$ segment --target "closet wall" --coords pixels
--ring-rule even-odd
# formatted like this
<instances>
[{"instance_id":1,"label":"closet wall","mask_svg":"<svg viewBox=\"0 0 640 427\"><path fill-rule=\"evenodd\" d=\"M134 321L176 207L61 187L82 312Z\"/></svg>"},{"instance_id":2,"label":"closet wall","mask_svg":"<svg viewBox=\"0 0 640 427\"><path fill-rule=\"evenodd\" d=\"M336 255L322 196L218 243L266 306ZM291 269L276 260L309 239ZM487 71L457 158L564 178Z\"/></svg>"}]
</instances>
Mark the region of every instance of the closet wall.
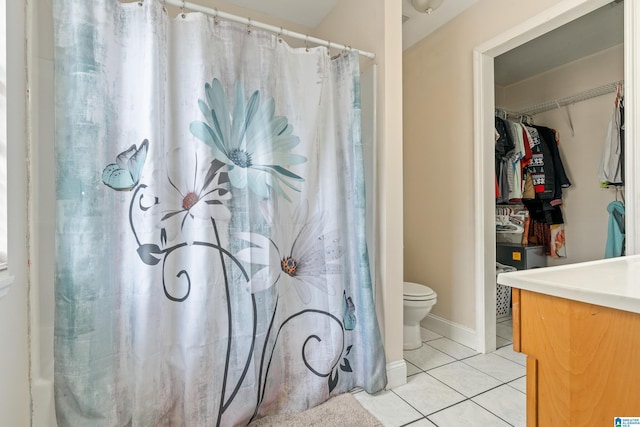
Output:
<instances>
[{"instance_id":1,"label":"closet wall","mask_svg":"<svg viewBox=\"0 0 640 427\"><path fill-rule=\"evenodd\" d=\"M560 151L565 168L572 183L571 187L563 191L563 204L567 257L558 259L548 258L548 265L560 265L603 258L606 243L608 214L606 207L616 197L614 189L600 189L597 172L608 124L613 111L615 92L565 107L539 114L534 117L534 124L555 128L560 134ZM623 45L619 45L505 87L496 86L496 105L509 110L518 110L536 104L577 94L583 91L623 79ZM573 126L574 134L572 135L570 122Z\"/></svg>"}]
</instances>

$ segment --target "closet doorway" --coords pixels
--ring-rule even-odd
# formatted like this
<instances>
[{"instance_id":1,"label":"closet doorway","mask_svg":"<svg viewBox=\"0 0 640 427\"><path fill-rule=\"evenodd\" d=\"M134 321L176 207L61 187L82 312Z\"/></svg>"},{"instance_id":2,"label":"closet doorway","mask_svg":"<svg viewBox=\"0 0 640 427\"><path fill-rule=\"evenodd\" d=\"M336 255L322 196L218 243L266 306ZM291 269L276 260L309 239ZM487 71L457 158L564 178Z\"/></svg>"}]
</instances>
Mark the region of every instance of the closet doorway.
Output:
<instances>
[{"instance_id":1,"label":"closet doorway","mask_svg":"<svg viewBox=\"0 0 640 427\"><path fill-rule=\"evenodd\" d=\"M496 348L496 297L495 274L496 248L495 223L494 140L494 114L497 101L503 103L508 102L504 93L494 93L496 77L503 78L499 59L494 62L495 57L509 53L533 40L564 26L573 21L599 9L609 12L606 8L624 8L624 50L620 45L618 55L624 53L624 67L625 95L625 122L626 194L627 254L636 253L639 248L633 219L636 215L637 198L635 189L640 189L640 170L637 166L639 153L630 142L636 139L635 101L639 92L633 83L638 81L639 69L636 63L640 58L637 34L640 23L640 8L634 1L626 1L623 6L620 1L594 0L566 0L517 27L476 48L474 52L475 130L476 226L475 260L476 264L476 317L477 349L486 353ZM600 258L596 256L581 254L573 261L565 259L564 263ZM565 124L572 125L571 110L563 111ZM602 145L588 148L600 154ZM603 119L607 123L612 112L610 108ZM541 103L542 99L535 99L535 93L531 104ZM576 48L567 44L567 49L573 52ZM547 265L555 265L563 261L552 261ZM597 162L591 167L595 176ZM522 102L522 97L518 106L527 107ZM550 101L555 98L549 96L544 101ZM567 167L568 160L563 158Z\"/></svg>"}]
</instances>

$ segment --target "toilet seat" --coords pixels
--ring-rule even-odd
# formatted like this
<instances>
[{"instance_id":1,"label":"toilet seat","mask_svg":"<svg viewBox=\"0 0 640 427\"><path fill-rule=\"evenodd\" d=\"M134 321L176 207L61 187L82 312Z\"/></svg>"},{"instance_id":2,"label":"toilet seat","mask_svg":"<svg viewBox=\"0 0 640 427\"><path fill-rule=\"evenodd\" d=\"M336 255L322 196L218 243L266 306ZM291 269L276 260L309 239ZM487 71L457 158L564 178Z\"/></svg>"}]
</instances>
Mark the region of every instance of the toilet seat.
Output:
<instances>
[{"instance_id":1,"label":"toilet seat","mask_svg":"<svg viewBox=\"0 0 640 427\"><path fill-rule=\"evenodd\" d=\"M417 284L412 282L404 282L403 289L403 299L406 301L427 301L431 300L436 299L437 295L432 289L424 285Z\"/></svg>"}]
</instances>

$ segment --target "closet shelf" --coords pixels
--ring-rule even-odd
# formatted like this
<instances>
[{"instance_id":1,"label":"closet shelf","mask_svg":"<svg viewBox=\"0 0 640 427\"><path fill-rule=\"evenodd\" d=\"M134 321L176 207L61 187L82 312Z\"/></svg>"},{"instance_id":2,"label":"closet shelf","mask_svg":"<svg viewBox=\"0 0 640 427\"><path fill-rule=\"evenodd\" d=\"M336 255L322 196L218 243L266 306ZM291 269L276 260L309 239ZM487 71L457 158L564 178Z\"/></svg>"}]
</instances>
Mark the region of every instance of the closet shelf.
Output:
<instances>
[{"instance_id":1,"label":"closet shelf","mask_svg":"<svg viewBox=\"0 0 640 427\"><path fill-rule=\"evenodd\" d=\"M621 81L619 82L614 82L584 91L574 95L533 105L526 108L515 110L508 110L503 108L497 107L498 110L502 111L507 115L512 117L527 116L531 116L545 112L554 109L604 95L609 93L616 92L618 85L624 83Z\"/></svg>"}]
</instances>

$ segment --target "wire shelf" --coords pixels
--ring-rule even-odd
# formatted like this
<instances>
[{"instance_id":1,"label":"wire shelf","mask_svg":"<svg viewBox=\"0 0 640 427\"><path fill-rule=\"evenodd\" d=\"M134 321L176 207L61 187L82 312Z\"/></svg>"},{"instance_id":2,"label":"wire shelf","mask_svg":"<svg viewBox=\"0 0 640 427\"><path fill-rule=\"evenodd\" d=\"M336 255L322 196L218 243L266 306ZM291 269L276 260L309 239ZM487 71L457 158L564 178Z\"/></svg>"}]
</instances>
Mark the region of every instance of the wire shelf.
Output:
<instances>
[{"instance_id":1,"label":"wire shelf","mask_svg":"<svg viewBox=\"0 0 640 427\"><path fill-rule=\"evenodd\" d=\"M511 117L532 116L548 111L597 97L617 91L618 85L624 83L621 81L617 82L614 82L587 90L571 96L548 101L517 110L508 110L499 107L496 109Z\"/></svg>"}]
</instances>

